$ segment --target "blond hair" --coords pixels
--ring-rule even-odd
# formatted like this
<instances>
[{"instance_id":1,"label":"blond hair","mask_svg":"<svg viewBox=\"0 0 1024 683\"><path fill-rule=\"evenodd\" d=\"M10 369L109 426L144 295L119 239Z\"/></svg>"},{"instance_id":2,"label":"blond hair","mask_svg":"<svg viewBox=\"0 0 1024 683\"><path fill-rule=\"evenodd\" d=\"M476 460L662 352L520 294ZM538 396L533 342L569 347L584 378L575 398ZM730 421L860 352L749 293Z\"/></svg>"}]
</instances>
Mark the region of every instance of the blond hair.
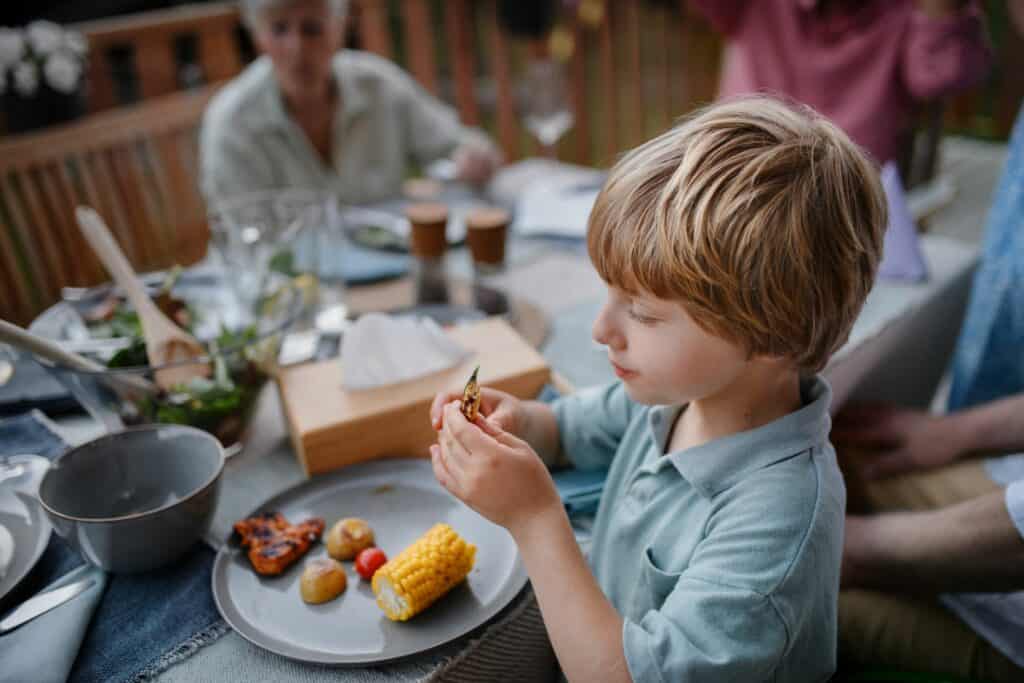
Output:
<instances>
[{"instance_id":1,"label":"blond hair","mask_svg":"<svg viewBox=\"0 0 1024 683\"><path fill-rule=\"evenodd\" d=\"M880 257L887 209L876 167L840 129L807 107L792 106L768 97L750 97L715 104L693 114L677 126L626 154L614 167L591 212L587 235L590 258L605 282L633 293L647 292L661 298L680 301L698 324L710 333L745 347L751 354L790 358L802 371L820 371L834 351L844 343L872 285Z\"/></svg>"}]
</instances>

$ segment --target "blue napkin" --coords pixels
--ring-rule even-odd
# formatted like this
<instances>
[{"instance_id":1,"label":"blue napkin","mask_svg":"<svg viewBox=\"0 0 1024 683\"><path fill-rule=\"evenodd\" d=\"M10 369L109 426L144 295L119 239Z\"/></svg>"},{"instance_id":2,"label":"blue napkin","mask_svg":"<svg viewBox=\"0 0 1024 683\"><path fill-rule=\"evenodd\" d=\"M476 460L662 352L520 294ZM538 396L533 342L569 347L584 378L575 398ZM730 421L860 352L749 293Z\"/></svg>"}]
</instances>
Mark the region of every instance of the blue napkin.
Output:
<instances>
[{"instance_id":1,"label":"blue napkin","mask_svg":"<svg viewBox=\"0 0 1024 683\"><path fill-rule=\"evenodd\" d=\"M407 273L410 267L410 258L407 254L388 252L366 248L347 242L341 248L324 253L316 254L317 240L299 238L294 244L294 262L301 271L307 269L319 260L318 274L321 279L336 280L340 279L349 285L361 285L399 277Z\"/></svg>"},{"instance_id":2,"label":"blue napkin","mask_svg":"<svg viewBox=\"0 0 1024 683\"><path fill-rule=\"evenodd\" d=\"M580 470L573 468L554 472L552 476L562 500L570 517L578 515L590 515L596 512L603 490L607 474L607 469L592 470Z\"/></svg>"},{"instance_id":3,"label":"blue napkin","mask_svg":"<svg viewBox=\"0 0 1024 683\"><path fill-rule=\"evenodd\" d=\"M878 273L881 278L914 282L920 282L927 278L927 270L919 243L917 230L907 204L905 193L896 164L890 161L883 166L881 173L881 179L888 203L888 224L884 238L884 250Z\"/></svg>"},{"instance_id":4,"label":"blue napkin","mask_svg":"<svg viewBox=\"0 0 1024 683\"><path fill-rule=\"evenodd\" d=\"M23 625L14 631L0 638L0 683L21 683L28 681L61 683L67 680L77 656L84 635L105 590L107 579L103 571L83 564L45 587L46 591L91 576L95 579L95 583L83 592L69 601Z\"/></svg>"},{"instance_id":5,"label":"blue napkin","mask_svg":"<svg viewBox=\"0 0 1024 683\"><path fill-rule=\"evenodd\" d=\"M113 575L98 583L74 600L0 638L0 680L25 681L50 680L89 681L128 680L155 675L172 664L184 652L216 639L227 630L212 599L211 580L214 552L199 543L187 556L167 568L135 575ZM8 454L32 453L52 459L67 449L67 444L50 428L44 415L34 412L0 420L0 452ZM80 572L102 573L86 565L77 553L55 533L41 559L14 593L19 602L57 582L75 580ZM88 598L94 596L96 600L88 610ZM62 666L71 668L58 677Z\"/></svg>"},{"instance_id":6,"label":"blue napkin","mask_svg":"<svg viewBox=\"0 0 1024 683\"><path fill-rule=\"evenodd\" d=\"M35 408L42 410L49 414L60 414L80 410L80 406L65 386L40 365L30 358L22 354L14 362L14 372L9 381L0 386L0 415L10 415L19 414Z\"/></svg>"}]
</instances>

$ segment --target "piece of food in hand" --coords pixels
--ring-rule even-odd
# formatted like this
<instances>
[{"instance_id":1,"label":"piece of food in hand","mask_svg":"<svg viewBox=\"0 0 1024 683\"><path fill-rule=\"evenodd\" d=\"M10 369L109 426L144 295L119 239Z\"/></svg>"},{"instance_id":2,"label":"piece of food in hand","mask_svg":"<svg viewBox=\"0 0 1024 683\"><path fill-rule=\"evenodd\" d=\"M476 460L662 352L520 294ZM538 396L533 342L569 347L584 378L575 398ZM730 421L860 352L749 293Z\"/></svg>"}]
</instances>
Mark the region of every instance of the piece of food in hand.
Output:
<instances>
[{"instance_id":1,"label":"piece of food in hand","mask_svg":"<svg viewBox=\"0 0 1024 683\"><path fill-rule=\"evenodd\" d=\"M378 569L373 575L372 587L377 603L390 619L396 621L405 621L424 610L466 578L474 563L476 547L462 539L448 524L438 523L411 545Z\"/></svg>"},{"instance_id":2,"label":"piece of food in hand","mask_svg":"<svg viewBox=\"0 0 1024 683\"><path fill-rule=\"evenodd\" d=\"M478 413L481 400L481 394L479 386L477 382L477 375L479 368L477 365L465 386L463 396L460 407L462 414L472 423Z\"/></svg>"},{"instance_id":3,"label":"piece of food in hand","mask_svg":"<svg viewBox=\"0 0 1024 683\"><path fill-rule=\"evenodd\" d=\"M347 578L343 567L338 561L328 558L317 558L308 562L305 566L300 581L300 593L302 598L306 603L317 604L329 601L335 598L345 590L347 585Z\"/></svg>"},{"instance_id":4,"label":"piece of food in hand","mask_svg":"<svg viewBox=\"0 0 1024 683\"><path fill-rule=\"evenodd\" d=\"M367 580L371 580L374 574L387 560L385 553L379 548L375 547L371 547L360 551L355 560L355 568L362 578Z\"/></svg>"},{"instance_id":5,"label":"piece of food in hand","mask_svg":"<svg viewBox=\"0 0 1024 683\"><path fill-rule=\"evenodd\" d=\"M336 523L329 531L326 542L328 553L332 558L345 561L352 560L361 550L373 546L375 542L374 532L365 520L357 518L344 518Z\"/></svg>"},{"instance_id":6,"label":"piece of food in hand","mask_svg":"<svg viewBox=\"0 0 1024 683\"><path fill-rule=\"evenodd\" d=\"M234 530L242 547L248 549L248 557L256 572L262 575L278 575L304 555L313 543L322 536L325 524L322 518L310 518L296 525L290 524L284 516L276 512L265 512L234 523Z\"/></svg>"}]
</instances>

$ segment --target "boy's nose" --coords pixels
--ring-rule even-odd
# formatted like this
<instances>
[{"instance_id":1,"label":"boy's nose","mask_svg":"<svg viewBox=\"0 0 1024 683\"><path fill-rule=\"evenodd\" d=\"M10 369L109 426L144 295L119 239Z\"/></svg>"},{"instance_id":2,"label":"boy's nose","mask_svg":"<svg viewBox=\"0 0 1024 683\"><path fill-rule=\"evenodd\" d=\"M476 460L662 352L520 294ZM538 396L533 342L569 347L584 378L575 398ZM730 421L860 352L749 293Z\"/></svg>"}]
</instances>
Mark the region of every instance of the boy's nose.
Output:
<instances>
[{"instance_id":1,"label":"boy's nose","mask_svg":"<svg viewBox=\"0 0 1024 683\"><path fill-rule=\"evenodd\" d=\"M623 338L615 329L611 323L609 314L605 306L598 314L592 326L592 338L599 344L617 349L623 348Z\"/></svg>"}]
</instances>

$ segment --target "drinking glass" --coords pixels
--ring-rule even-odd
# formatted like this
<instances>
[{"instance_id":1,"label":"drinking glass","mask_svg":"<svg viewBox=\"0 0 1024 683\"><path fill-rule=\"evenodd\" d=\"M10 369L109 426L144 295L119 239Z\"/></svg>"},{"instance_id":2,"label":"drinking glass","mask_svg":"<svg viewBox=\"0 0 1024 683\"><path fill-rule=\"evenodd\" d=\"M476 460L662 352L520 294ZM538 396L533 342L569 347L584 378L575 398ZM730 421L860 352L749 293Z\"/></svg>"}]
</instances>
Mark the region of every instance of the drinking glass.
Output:
<instances>
[{"instance_id":1,"label":"drinking glass","mask_svg":"<svg viewBox=\"0 0 1024 683\"><path fill-rule=\"evenodd\" d=\"M543 146L546 156L555 157L555 144L574 126L574 114L569 102L564 64L557 60L548 58L531 61L527 66L521 81L519 91L520 110L525 126Z\"/></svg>"}]
</instances>

